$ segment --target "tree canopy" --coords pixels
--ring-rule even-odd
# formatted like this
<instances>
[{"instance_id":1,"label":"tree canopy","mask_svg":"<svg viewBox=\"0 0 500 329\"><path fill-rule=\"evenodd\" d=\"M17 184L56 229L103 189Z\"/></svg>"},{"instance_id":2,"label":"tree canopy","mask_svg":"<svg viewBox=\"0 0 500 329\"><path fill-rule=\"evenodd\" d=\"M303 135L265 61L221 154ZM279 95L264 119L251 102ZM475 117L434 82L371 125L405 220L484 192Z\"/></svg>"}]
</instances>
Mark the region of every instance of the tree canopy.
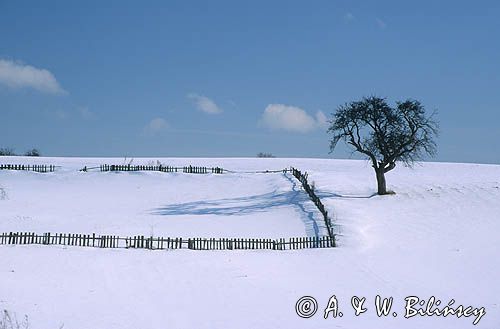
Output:
<instances>
[{"instance_id":1,"label":"tree canopy","mask_svg":"<svg viewBox=\"0 0 500 329\"><path fill-rule=\"evenodd\" d=\"M361 153L371 160L372 165L376 172L379 185L379 194L385 194L385 178L383 174L395 168L397 162L400 161L410 167L414 162L423 159L424 155L434 156L437 149L434 138L438 135L438 124L434 119L434 113L427 116L423 105L418 101L409 99L401 102L397 102L395 107L389 106L384 98L373 96L339 106L331 121L328 131L333 135L330 146L332 152L338 143L342 140L353 147L355 151ZM383 178L383 182L379 181Z\"/></svg>"}]
</instances>

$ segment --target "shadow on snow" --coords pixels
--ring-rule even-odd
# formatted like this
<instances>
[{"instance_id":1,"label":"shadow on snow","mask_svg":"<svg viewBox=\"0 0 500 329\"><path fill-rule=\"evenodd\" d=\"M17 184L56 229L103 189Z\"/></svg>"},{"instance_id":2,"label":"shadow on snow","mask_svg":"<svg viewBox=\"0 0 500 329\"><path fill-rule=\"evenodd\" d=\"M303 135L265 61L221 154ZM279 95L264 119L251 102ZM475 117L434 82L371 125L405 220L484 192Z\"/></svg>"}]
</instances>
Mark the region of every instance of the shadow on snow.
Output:
<instances>
[{"instance_id":1,"label":"shadow on snow","mask_svg":"<svg viewBox=\"0 0 500 329\"><path fill-rule=\"evenodd\" d=\"M310 201L306 193L299 188L296 181L286 174L282 174L292 185L292 191L280 192L276 190L272 192L262 194L243 197L228 198L205 201L199 201L167 205L153 210L151 214L164 216L173 215L221 215L225 216L244 215L262 212L266 212L273 208L286 207L290 205L294 205L300 209L302 214L301 219L304 224L307 236L320 236L319 228L314 215L315 212L319 222L322 220L319 211L307 211L303 203Z\"/></svg>"},{"instance_id":2,"label":"shadow on snow","mask_svg":"<svg viewBox=\"0 0 500 329\"><path fill-rule=\"evenodd\" d=\"M370 195L343 195L332 192L321 191L317 189L318 190L315 190L316 195L321 199L335 198L350 199L368 199L378 195L376 194L378 193L373 193Z\"/></svg>"}]
</instances>

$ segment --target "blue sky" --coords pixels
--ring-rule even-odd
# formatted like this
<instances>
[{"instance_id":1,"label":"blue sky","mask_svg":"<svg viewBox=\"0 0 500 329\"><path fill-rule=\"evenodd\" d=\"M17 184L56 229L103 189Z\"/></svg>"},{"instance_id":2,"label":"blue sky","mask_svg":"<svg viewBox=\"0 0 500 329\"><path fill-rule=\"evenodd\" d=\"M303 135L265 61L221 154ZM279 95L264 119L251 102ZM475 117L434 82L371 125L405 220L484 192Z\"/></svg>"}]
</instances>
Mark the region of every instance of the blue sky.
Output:
<instances>
[{"instance_id":1,"label":"blue sky","mask_svg":"<svg viewBox=\"0 0 500 329\"><path fill-rule=\"evenodd\" d=\"M350 153L343 147L330 156L325 122L338 105L369 95L385 96L390 102L411 98L420 100L429 111L437 109L441 128L436 161L500 163L500 16L500 3L496 1L282 1L73 1L0 1L0 147L12 147L20 153L34 146L50 156L254 156L259 152L269 152L281 157L348 157Z\"/></svg>"}]
</instances>

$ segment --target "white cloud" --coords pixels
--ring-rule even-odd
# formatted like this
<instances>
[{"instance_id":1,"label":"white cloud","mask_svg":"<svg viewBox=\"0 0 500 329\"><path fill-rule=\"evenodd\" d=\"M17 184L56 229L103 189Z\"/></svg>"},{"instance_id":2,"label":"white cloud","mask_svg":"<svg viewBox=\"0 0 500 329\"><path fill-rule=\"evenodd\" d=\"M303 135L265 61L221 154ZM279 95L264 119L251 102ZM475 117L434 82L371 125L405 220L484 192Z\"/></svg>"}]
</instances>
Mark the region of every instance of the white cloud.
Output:
<instances>
[{"instance_id":1,"label":"white cloud","mask_svg":"<svg viewBox=\"0 0 500 329\"><path fill-rule=\"evenodd\" d=\"M384 29L388 26L387 25L382 19L378 18L376 18L376 22L380 29Z\"/></svg>"},{"instance_id":2,"label":"white cloud","mask_svg":"<svg viewBox=\"0 0 500 329\"><path fill-rule=\"evenodd\" d=\"M148 124L145 129L146 131L147 132L151 134L155 134L167 128L168 128L168 124L166 120L162 118L153 118Z\"/></svg>"},{"instance_id":3,"label":"white cloud","mask_svg":"<svg viewBox=\"0 0 500 329\"><path fill-rule=\"evenodd\" d=\"M42 92L56 94L61 94L66 93L59 84L53 74L49 70L36 68L32 66L21 63L8 60L0 59L0 84L3 84L11 88L32 88Z\"/></svg>"},{"instance_id":4,"label":"white cloud","mask_svg":"<svg viewBox=\"0 0 500 329\"><path fill-rule=\"evenodd\" d=\"M269 104L266 108L261 118L260 124L272 130L282 130L292 132L306 133L319 128L324 128L327 123L327 119L323 112L319 111L317 112L314 118L301 108L280 104Z\"/></svg>"},{"instance_id":5,"label":"white cloud","mask_svg":"<svg viewBox=\"0 0 500 329\"><path fill-rule=\"evenodd\" d=\"M205 96L192 93L187 96L187 97L193 100L196 106L199 110L209 114L217 114L222 113L222 109L219 107L217 105L214 101L209 98Z\"/></svg>"}]
</instances>

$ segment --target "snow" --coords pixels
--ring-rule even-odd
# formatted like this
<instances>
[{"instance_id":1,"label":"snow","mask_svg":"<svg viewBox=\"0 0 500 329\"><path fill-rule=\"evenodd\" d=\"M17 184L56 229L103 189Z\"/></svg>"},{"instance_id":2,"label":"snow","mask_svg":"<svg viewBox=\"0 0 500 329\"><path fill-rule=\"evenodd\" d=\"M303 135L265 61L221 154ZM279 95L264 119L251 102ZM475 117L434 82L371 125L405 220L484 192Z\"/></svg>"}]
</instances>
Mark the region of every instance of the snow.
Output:
<instances>
[{"instance_id":1,"label":"snow","mask_svg":"<svg viewBox=\"0 0 500 329\"><path fill-rule=\"evenodd\" d=\"M284 236L299 236L316 235L313 231L303 224L312 221L299 207L305 202L314 211L314 206L291 178L285 178L281 175L248 174L194 175L179 173L137 172L128 173L122 172L69 172L48 174L30 173L8 173L4 183L9 199L2 208L0 231L5 232L13 230L43 232L86 233L90 232L125 236L137 234L172 237L255 237L276 238ZM321 218L318 212L315 217Z\"/></svg>"},{"instance_id":2,"label":"snow","mask_svg":"<svg viewBox=\"0 0 500 329\"><path fill-rule=\"evenodd\" d=\"M33 328L104 328L473 328L474 317L404 317L405 297L414 295L426 300L435 295L445 306L452 299L459 305L485 308L486 314L475 327L496 329L500 327L499 284L500 252L500 165L425 163L412 169L398 167L387 175L388 186L396 195L376 197L373 171L367 162L352 160L302 159L210 159L159 159L163 164L219 166L236 171L279 169L292 166L307 172L325 206L334 217L338 238L339 248L283 251L159 251L100 249L54 246L0 246L0 308L15 312L20 319L26 313ZM311 220L320 221L321 217L293 179L282 174L247 174L201 175L154 173L122 173L78 172L84 165L121 164L123 159L49 158L4 158L1 163L41 163L61 165L56 173L41 174L29 172L0 171L0 187L5 192L0 201L0 231L66 232L116 234L151 234L169 236L218 236L279 237L313 235ZM311 319L302 319L295 314L295 302L304 295L314 296L320 309ZM376 317L374 301L376 295L395 298L393 309L399 316ZM331 295L337 296L343 317L323 319L323 312ZM356 317L350 304L351 296L366 296L368 312ZM134 159L134 164L145 164L156 159Z\"/></svg>"}]
</instances>

